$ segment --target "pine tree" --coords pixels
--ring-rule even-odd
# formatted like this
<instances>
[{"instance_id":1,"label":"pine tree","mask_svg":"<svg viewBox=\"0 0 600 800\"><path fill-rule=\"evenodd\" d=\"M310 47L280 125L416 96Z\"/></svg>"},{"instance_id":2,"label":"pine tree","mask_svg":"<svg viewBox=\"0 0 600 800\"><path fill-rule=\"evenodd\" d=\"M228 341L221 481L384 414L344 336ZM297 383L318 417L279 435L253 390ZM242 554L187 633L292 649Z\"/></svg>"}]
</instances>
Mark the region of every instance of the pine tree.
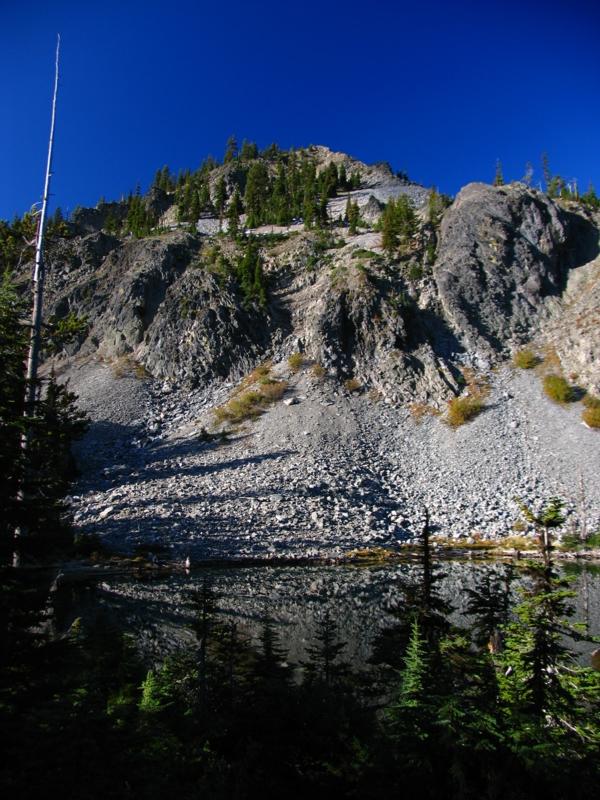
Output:
<instances>
[{"instance_id":1,"label":"pine tree","mask_svg":"<svg viewBox=\"0 0 600 800\"><path fill-rule=\"evenodd\" d=\"M226 164L232 162L237 156L238 150L238 146L237 141L234 135L231 135L227 141L226 148L224 156L224 163Z\"/></svg>"},{"instance_id":2,"label":"pine tree","mask_svg":"<svg viewBox=\"0 0 600 800\"><path fill-rule=\"evenodd\" d=\"M247 227L252 228L257 227L263 223L266 209L269 185L269 177L266 165L263 161L257 161L251 165L247 176L244 203L247 215Z\"/></svg>"},{"instance_id":3,"label":"pine tree","mask_svg":"<svg viewBox=\"0 0 600 800\"><path fill-rule=\"evenodd\" d=\"M239 231L239 220L242 209L241 199L238 188L236 187L227 210L228 232L232 237L236 237Z\"/></svg>"},{"instance_id":4,"label":"pine tree","mask_svg":"<svg viewBox=\"0 0 600 800\"><path fill-rule=\"evenodd\" d=\"M22 297L18 295L9 277L8 273L4 273L0 285L0 473L2 477L0 484L0 534L7 535L16 527L17 508L15 499L19 488L22 470L21 438L24 428L23 418L25 387L24 361L28 342L27 330L20 321L26 310Z\"/></svg>"},{"instance_id":5,"label":"pine tree","mask_svg":"<svg viewBox=\"0 0 600 800\"><path fill-rule=\"evenodd\" d=\"M338 625L327 610L319 625L316 635L316 644L309 646L307 650L310 660L305 666L308 683L319 681L329 688L349 674L349 666L347 662L340 662L340 657L347 646L346 642L338 639Z\"/></svg>"},{"instance_id":6,"label":"pine tree","mask_svg":"<svg viewBox=\"0 0 600 800\"><path fill-rule=\"evenodd\" d=\"M248 141L244 139L241 146L240 155L240 159L244 161L250 160L258 158L258 149L256 144Z\"/></svg>"},{"instance_id":7,"label":"pine tree","mask_svg":"<svg viewBox=\"0 0 600 800\"><path fill-rule=\"evenodd\" d=\"M520 508L523 515L527 521L535 525L539 535L539 542L545 562L549 562L552 548L551 535L551 530L562 526L565 521L563 511L564 503L559 497L551 497L541 511L537 514L528 506L515 498Z\"/></svg>"},{"instance_id":8,"label":"pine tree","mask_svg":"<svg viewBox=\"0 0 600 800\"><path fill-rule=\"evenodd\" d=\"M485 569L481 578L474 589L466 588L466 592L469 598L465 612L475 618L472 629L476 643L480 646L486 646L495 651L500 648L500 631L510 620L511 596L510 587L515 575L512 566L504 567L503 574L491 569Z\"/></svg>"},{"instance_id":9,"label":"pine tree","mask_svg":"<svg viewBox=\"0 0 600 800\"><path fill-rule=\"evenodd\" d=\"M217 599L210 579L204 578L199 589L191 592L190 597L194 611L194 618L190 627L195 633L198 643L198 676L200 695L200 702L202 706L206 705L208 690L208 665L209 645L216 627Z\"/></svg>"},{"instance_id":10,"label":"pine tree","mask_svg":"<svg viewBox=\"0 0 600 800\"><path fill-rule=\"evenodd\" d=\"M552 175L549 164L549 159L548 155L545 151L541 156L542 166L542 171L546 190L547 194L552 180Z\"/></svg>"},{"instance_id":11,"label":"pine tree","mask_svg":"<svg viewBox=\"0 0 600 800\"><path fill-rule=\"evenodd\" d=\"M349 233L352 235L356 235L358 231L358 227L360 219L360 213L358 203L348 199L346 206L346 211L345 215L349 226Z\"/></svg>"},{"instance_id":12,"label":"pine tree","mask_svg":"<svg viewBox=\"0 0 600 800\"><path fill-rule=\"evenodd\" d=\"M494 186L498 187L504 185L504 181L500 159L497 159L496 164L496 169L494 181Z\"/></svg>"},{"instance_id":13,"label":"pine tree","mask_svg":"<svg viewBox=\"0 0 600 800\"><path fill-rule=\"evenodd\" d=\"M198 193L198 197L199 207L201 211L212 212L214 209L210 193L210 188L208 182L202 182Z\"/></svg>"},{"instance_id":14,"label":"pine tree","mask_svg":"<svg viewBox=\"0 0 600 800\"><path fill-rule=\"evenodd\" d=\"M434 728L436 715L431 692L431 671L426 642L421 633L417 619L413 619L409 641L404 660L404 664L396 697L386 710L386 720L393 738L414 743L430 739Z\"/></svg>"},{"instance_id":15,"label":"pine tree","mask_svg":"<svg viewBox=\"0 0 600 800\"><path fill-rule=\"evenodd\" d=\"M274 182L270 200L270 209L271 221L279 225L289 225L292 219L291 206L291 197L289 196L286 176L286 172L284 164L280 162L278 166L277 174Z\"/></svg>"},{"instance_id":16,"label":"pine tree","mask_svg":"<svg viewBox=\"0 0 600 800\"><path fill-rule=\"evenodd\" d=\"M569 707L573 700L567 688L568 681L564 681L565 667L570 668L569 650L565 642L565 636L581 638L580 632L566 621L574 613L570 600L576 595L569 587L569 581L559 577L551 564L540 565L531 563L528 568L531 580L530 586L521 590L521 601L515 609L516 619L505 627L505 648L501 655L503 670L501 681L502 700L509 708L512 715L530 714L538 720L549 714L558 714Z\"/></svg>"},{"instance_id":17,"label":"pine tree","mask_svg":"<svg viewBox=\"0 0 600 800\"><path fill-rule=\"evenodd\" d=\"M263 272L262 261L257 243L253 238L249 238L242 258L238 261L236 269L236 275L241 289L245 299L251 302L257 302L262 306L266 305L267 299L267 290L266 281Z\"/></svg>"},{"instance_id":18,"label":"pine tree","mask_svg":"<svg viewBox=\"0 0 600 800\"><path fill-rule=\"evenodd\" d=\"M214 204L219 217L220 222L222 223L226 203L227 195L226 185L224 177L220 175L215 187L215 199Z\"/></svg>"}]
</instances>

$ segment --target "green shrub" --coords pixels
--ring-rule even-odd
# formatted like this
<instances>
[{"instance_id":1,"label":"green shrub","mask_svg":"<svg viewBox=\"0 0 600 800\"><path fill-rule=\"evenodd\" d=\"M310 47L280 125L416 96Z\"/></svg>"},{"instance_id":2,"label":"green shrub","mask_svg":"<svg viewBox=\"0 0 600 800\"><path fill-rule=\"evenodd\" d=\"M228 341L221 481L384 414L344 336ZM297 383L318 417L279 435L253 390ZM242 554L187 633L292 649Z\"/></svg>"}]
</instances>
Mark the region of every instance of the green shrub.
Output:
<instances>
[{"instance_id":1,"label":"green shrub","mask_svg":"<svg viewBox=\"0 0 600 800\"><path fill-rule=\"evenodd\" d=\"M600 406L596 407L589 407L585 409L582 413L582 420L591 428L600 429Z\"/></svg>"},{"instance_id":2,"label":"green shrub","mask_svg":"<svg viewBox=\"0 0 600 800\"><path fill-rule=\"evenodd\" d=\"M378 258L378 254L373 251L363 248L359 248L354 250L352 254L352 259L360 258L364 258L369 259L374 258Z\"/></svg>"},{"instance_id":3,"label":"green shrub","mask_svg":"<svg viewBox=\"0 0 600 800\"><path fill-rule=\"evenodd\" d=\"M600 409L600 398L590 394L586 393L582 400L584 406L589 409Z\"/></svg>"},{"instance_id":4,"label":"green shrub","mask_svg":"<svg viewBox=\"0 0 600 800\"><path fill-rule=\"evenodd\" d=\"M477 397L457 397L448 402L448 409L447 420L449 425L455 428L464 424L479 414L483 408L483 403L481 399Z\"/></svg>"},{"instance_id":5,"label":"green shrub","mask_svg":"<svg viewBox=\"0 0 600 800\"><path fill-rule=\"evenodd\" d=\"M543 384L543 388L546 395L555 402L562 404L573 402L575 399L575 394L573 389L563 377L555 374L549 374L544 377Z\"/></svg>"},{"instance_id":6,"label":"green shrub","mask_svg":"<svg viewBox=\"0 0 600 800\"><path fill-rule=\"evenodd\" d=\"M412 263L408 270L408 279L415 281L421 280L423 276L423 269L421 265Z\"/></svg>"},{"instance_id":7,"label":"green shrub","mask_svg":"<svg viewBox=\"0 0 600 800\"><path fill-rule=\"evenodd\" d=\"M513 364L520 369L532 369L540 363L539 359L533 351L529 349L523 349L517 352L516 352L513 358Z\"/></svg>"},{"instance_id":8,"label":"green shrub","mask_svg":"<svg viewBox=\"0 0 600 800\"><path fill-rule=\"evenodd\" d=\"M237 424L249 419L253 419L263 414L268 406L281 398L287 387L287 381L270 380L264 383L264 376L257 378L260 382L260 388L247 389L235 395L225 404L214 409L213 413L217 424L230 423ZM246 379L244 385L248 384Z\"/></svg>"},{"instance_id":9,"label":"green shrub","mask_svg":"<svg viewBox=\"0 0 600 800\"><path fill-rule=\"evenodd\" d=\"M304 357L301 353L297 352L289 356L288 361L288 365L293 373L297 373L303 366L305 361Z\"/></svg>"},{"instance_id":10,"label":"green shrub","mask_svg":"<svg viewBox=\"0 0 600 800\"><path fill-rule=\"evenodd\" d=\"M344 381L344 388L349 392L354 392L358 391L361 387L361 383L355 378L351 378Z\"/></svg>"},{"instance_id":11,"label":"green shrub","mask_svg":"<svg viewBox=\"0 0 600 800\"><path fill-rule=\"evenodd\" d=\"M573 533L566 534L562 538L562 550L580 550L586 548L595 548L600 547L600 532L594 532L596 533L589 534L584 541L579 534Z\"/></svg>"},{"instance_id":12,"label":"green shrub","mask_svg":"<svg viewBox=\"0 0 600 800\"><path fill-rule=\"evenodd\" d=\"M48 350L50 354L57 354L68 344L77 340L81 342L86 337L89 326L87 317L83 316L79 316L73 312L71 312L61 319L51 318L48 325L49 333Z\"/></svg>"},{"instance_id":13,"label":"green shrub","mask_svg":"<svg viewBox=\"0 0 600 800\"><path fill-rule=\"evenodd\" d=\"M314 378L321 378L325 376L326 372L325 368L319 363L315 363L312 367L311 371Z\"/></svg>"}]
</instances>

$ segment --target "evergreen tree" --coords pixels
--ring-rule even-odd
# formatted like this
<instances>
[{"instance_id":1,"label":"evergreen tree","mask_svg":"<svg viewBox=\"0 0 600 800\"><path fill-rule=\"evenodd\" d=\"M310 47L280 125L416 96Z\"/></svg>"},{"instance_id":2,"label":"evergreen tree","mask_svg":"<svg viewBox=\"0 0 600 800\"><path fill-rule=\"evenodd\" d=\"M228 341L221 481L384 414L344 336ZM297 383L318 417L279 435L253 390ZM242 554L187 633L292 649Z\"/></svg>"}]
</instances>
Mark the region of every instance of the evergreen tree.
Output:
<instances>
[{"instance_id":1,"label":"evergreen tree","mask_svg":"<svg viewBox=\"0 0 600 800\"><path fill-rule=\"evenodd\" d=\"M546 732L552 739L554 734L569 731L559 720L569 719L579 706L579 684L573 662L566 644L566 637L583 638L581 626L571 624L568 620L574 613L571 601L575 594L570 588L569 581L558 576L551 564L531 564L528 569L531 580L529 587L521 589L521 601L515 609L516 619L505 627L505 647L501 655L500 689L502 702L509 716L509 723L513 730L527 726L527 717L539 729L539 723L544 728L553 719L552 728ZM575 719L570 724L576 726ZM540 741L540 750L544 744Z\"/></svg>"},{"instance_id":2,"label":"evergreen tree","mask_svg":"<svg viewBox=\"0 0 600 800\"><path fill-rule=\"evenodd\" d=\"M233 237L236 237L239 231L239 220L242 208L241 198L237 186L230 201L227 212L228 230L229 234Z\"/></svg>"},{"instance_id":3,"label":"evergreen tree","mask_svg":"<svg viewBox=\"0 0 600 800\"><path fill-rule=\"evenodd\" d=\"M426 643L421 633L417 619L413 619L397 696L387 708L386 717L393 736L404 741L408 740L412 743L428 739L431 735L436 719L435 710L431 693L431 671Z\"/></svg>"},{"instance_id":4,"label":"evergreen tree","mask_svg":"<svg viewBox=\"0 0 600 800\"><path fill-rule=\"evenodd\" d=\"M325 686L330 687L338 682L349 674L349 663L339 661L340 657L347 646L346 642L338 640L338 625L327 610L321 619L316 635L316 644L310 646L306 649L311 661L305 664L307 680L310 683L317 681L322 682Z\"/></svg>"},{"instance_id":5,"label":"evergreen tree","mask_svg":"<svg viewBox=\"0 0 600 800\"><path fill-rule=\"evenodd\" d=\"M195 634L198 642L198 677L201 707L206 705L208 693L208 665L209 645L216 627L217 599L212 583L208 578L204 578L200 588L191 592L190 597L194 611L194 617L191 627Z\"/></svg>"},{"instance_id":6,"label":"evergreen tree","mask_svg":"<svg viewBox=\"0 0 600 800\"><path fill-rule=\"evenodd\" d=\"M494 181L494 186L498 187L504 185L504 180L503 176L501 163L499 159L497 159L496 164L496 169Z\"/></svg>"},{"instance_id":7,"label":"evergreen tree","mask_svg":"<svg viewBox=\"0 0 600 800\"><path fill-rule=\"evenodd\" d=\"M258 149L256 144L248 141L244 139L241 146L240 155L240 160L246 161L258 158Z\"/></svg>"},{"instance_id":8,"label":"evergreen tree","mask_svg":"<svg viewBox=\"0 0 600 800\"><path fill-rule=\"evenodd\" d=\"M277 159L280 155L281 151L279 147L276 143L272 143L261 152L261 156L267 160L273 160Z\"/></svg>"},{"instance_id":9,"label":"evergreen tree","mask_svg":"<svg viewBox=\"0 0 600 800\"><path fill-rule=\"evenodd\" d=\"M358 203L348 199L346 206L346 211L345 215L349 226L349 233L352 235L356 235L358 231L358 227L360 219L360 213Z\"/></svg>"},{"instance_id":10,"label":"evergreen tree","mask_svg":"<svg viewBox=\"0 0 600 800\"><path fill-rule=\"evenodd\" d=\"M401 195L396 200L392 199L387 203L381 218L380 224L382 232L382 248L391 255L396 252L401 244L406 244L415 233L417 224L415 213L406 195Z\"/></svg>"},{"instance_id":11,"label":"evergreen tree","mask_svg":"<svg viewBox=\"0 0 600 800\"><path fill-rule=\"evenodd\" d=\"M263 272L262 261L259 250L258 245L254 239L250 238L247 243L242 258L238 261L236 269L236 275L241 289L245 299L251 302L258 302L261 306L265 306L267 301L267 289L265 277Z\"/></svg>"},{"instance_id":12,"label":"evergreen tree","mask_svg":"<svg viewBox=\"0 0 600 800\"><path fill-rule=\"evenodd\" d=\"M600 199L597 195L593 184L590 182L587 192L581 196L581 202L593 210L596 210L600 208Z\"/></svg>"},{"instance_id":13,"label":"evergreen tree","mask_svg":"<svg viewBox=\"0 0 600 800\"><path fill-rule=\"evenodd\" d=\"M198 196L198 201L200 210L207 212L212 212L214 209L210 193L210 188L208 182L203 181L200 185Z\"/></svg>"},{"instance_id":14,"label":"evergreen tree","mask_svg":"<svg viewBox=\"0 0 600 800\"><path fill-rule=\"evenodd\" d=\"M17 293L7 273L5 273L0 284L0 473L2 477L0 484L0 533L5 536L16 527L17 506L16 499L22 473L21 437L24 431L23 416L25 388L24 362L28 340L27 330L20 320L27 310L22 299Z\"/></svg>"},{"instance_id":15,"label":"evergreen tree","mask_svg":"<svg viewBox=\"0 0 600 800\"><path fill-rule=\"evenodd\" d=\"M267 203L269 184L269 177L266 165L263 161L257 161L252 163L248 172L244 199L244 203L247 215L247 227L252 228L257 227L264 222L265 214Z\"/></svg>"},{"instance_id":16,"label":"evergreen tree","mask_svg":"<svg viewBox=\"0 0 600 800\"><path fill-rule=\"evenodd\" d=\"M214 204L219 217L220 222L222 223L227 197L227 192L225 180L223 176L220 176L215 187L215 199Z\"/></svg>"},{"instance_id":17,"label":"evergreen tree","mask_svg":"<svg viewBox=\"0 0 600 800\"><path fill-rule=\"evenodd\" d=\"M279 225L290 225L292 217L291 209L292 201L288 191L285 166L281 161L278 166L276 178L273 184L273 188L270 200L270 211L271 221Z\"/></svg>"},{"instance_id":18,"label":"evergreen tree","mask_svg":"<svg viewBox=\"0 0 600 800\"><path fill-rule=\"evenodd\" d=\"M260 645L254 667L254 674L264 686L271 690L274 684L288 684L291 676L291 671L287 661L287 653L279 644L274 625L271 619L264 619L260 636Z\"/></svg>"},{"instance_id":19,"label":"evergreen tree","mask_svg":"<svg viewBox=\"0 0 600 800\"><path fill-rule=\"evenodd\" d=\"M537 514L528 506L517 499L516 500L526 520L535 525L539 535L539 543L545 562L549 563L552 549L551 534L551 530L562 526L565 521L563 513L564 503L559 497L551 497L541 511Z\"/></svg>"},{"instance_id":20,"label":"evergreen tree","mask_svg":"<svg viewBox=\"0 0 600 800\"><path fill-rule=\"evenodd\" d=\"M0 467L3 478L0 488L0 535L8 536L19 526L25 527L32 534L57 531L61 527L60 518L65 509L59 504L73 475L71 444L84 433L87 426L84 414L76 409L76 397L56 381L53 375L41 386L33 417L27 421L30 432L27 463L23 462L21 442L25 424L23 416L25 388L24 362L28 340L28 329L21 321L27 307L18 295L6 274L0 284ZM25 499L17 499L20 489Z\"/></svg>"},{"instance_id":21,"label":"evergreen tree","mask_svg":"<svg viewBox=\"0 0 600 800\"><path fill-rule=\"evenodd\" d=\"M541 156L542 166L542 171L546 190L547 194L552 180L552 175L549 164L549 159L548 155L545 151Z\"/></svg>"},{"instance_id":22,"label":"evergreen tree","mask_svg":"<svg viewBox=\"0 0 600 800\"><path fill-rule=\"evenodd\" d=\"M154 221L151 215L148 211L141 196L140 190L138 186L134 195L130 195L128 201L128 210L126 220L126 227L137 239L147 235L150 231Z\"/></svg>"},{"instance_id":23,"label":"evergreen tree","mask_svg":"<svg viewBox=\"0 0 600 800\"><path fill-rule=\"evenodd\" d=\"M227 141L226 148L224 156L224 163L226 164L231 162L235 160L237 156L238 152L238 146L237 141L234 135L231 135Z\"/></svg>"},{"instance_id":24,"label":"evergreen tree","mask_svg":"<svg viewBox=\"0 0 600 800\"><path fill-rule=\"evenodd\" d=\"M511 598L511 583L514 578L514 572L512 566L506 566L501 573L495 570L485 569L481 578L474 589L467 588L466 592L469 597L466 609L467 613L475 618L472 629L475 642L480 646L486 646L493 651L499 650L501 646L501 629L508 624L510 618Z\"/></svg>"}]
</instances>

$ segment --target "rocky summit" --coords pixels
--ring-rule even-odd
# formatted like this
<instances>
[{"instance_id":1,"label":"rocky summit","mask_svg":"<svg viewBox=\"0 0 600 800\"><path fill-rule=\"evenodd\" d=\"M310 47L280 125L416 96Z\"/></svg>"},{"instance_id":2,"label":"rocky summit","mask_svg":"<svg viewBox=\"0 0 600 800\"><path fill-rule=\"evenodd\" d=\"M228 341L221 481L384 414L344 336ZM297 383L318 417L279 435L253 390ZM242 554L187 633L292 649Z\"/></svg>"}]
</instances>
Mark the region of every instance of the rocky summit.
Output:
<instances>
[{"instance_id":1,"label":"rocky summit","mask_svg":"<svg viewBox=\"0 0 600 800\"><path fill-rule=\"evenodd\" d=\"M534 535L522 521L515 497L537 509L553 495L567 502L569 530L594 531L600 523L600 432L582 419L582 399L600 396L600 302L599 213L572 196L553 198L522 183L497 186L469 183L452 201L394 174L386 164L367 165L320 146L293 154L310 182L336 174L319 207L302 206L301 216L265 204L292 194L294 176L288 152L208 166L188 197L186 181L157 180L147 195L74 212L66 235L48 243L47 317L72 323L77 331L47 362L79 396L93 423L77 451L80 475L69 502L77 530L96 534L116 550L164 553L175 559L262 557L336 557L355 549L375 546L395 549L417 537L427 508L437 534L455 541ZM549 374L569 384L570 402L557 402L543 390ZM146 228L135 230L132 208L145 216Z\"/></svg>"}]
</instances>

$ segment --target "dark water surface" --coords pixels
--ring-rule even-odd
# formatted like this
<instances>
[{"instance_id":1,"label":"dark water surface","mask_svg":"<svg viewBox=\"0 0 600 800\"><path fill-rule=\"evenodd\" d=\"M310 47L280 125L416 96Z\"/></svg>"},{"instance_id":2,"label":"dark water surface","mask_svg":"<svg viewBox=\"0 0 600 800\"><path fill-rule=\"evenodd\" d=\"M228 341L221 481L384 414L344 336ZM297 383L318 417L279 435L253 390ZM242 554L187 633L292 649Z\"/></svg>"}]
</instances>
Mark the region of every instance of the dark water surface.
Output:
<instances>
[{"instance_id":1,"label":"dark water surface","mask_svg":"<svg viewBox=\"0 0 600 800\"><path fill-rule=\"evenodd\" d=\"M347 642L346 659L359 666L365 663L370 654L373 640L379 631L393 622L392 607L401 615L408 613L401 586L404 582L419 580L420 568L413 564L404 563L377 567L327 566L276 566L211 568L141 579L108 576L98 581L94 588L70 594L71 602L62 602L58 622L63 629L74 617L96 614L99 608L135 636L141 651L150 662L160 660L167 654L195 640L189 628L193 616L189 594L209 579L216 595L218 609L223 619L236 622L238 629L254 641L258 640L265 618L274 623L281 643L289 653L289 660L296 663L306 658L306 648L314 643L320 622L327 613L338 622L339 637ZM450 561L439 563L437 570L445 575L439 583L441 596L454 608L451 617L454 622L468 624L465 609L468 601L467 588L473 588L490 570L503 575L507 566L500 563ZM561 566L561 573L573 576L575 614L571 619L586 623L590 635L600 635L600 565L586 563ZM518 601L518 587L528 580L521 566L516 566L516 578L509 589L514 602ZM585 663L588 655L597 645L576 642L573 646Z\"/></svg>"}]
</instances>

